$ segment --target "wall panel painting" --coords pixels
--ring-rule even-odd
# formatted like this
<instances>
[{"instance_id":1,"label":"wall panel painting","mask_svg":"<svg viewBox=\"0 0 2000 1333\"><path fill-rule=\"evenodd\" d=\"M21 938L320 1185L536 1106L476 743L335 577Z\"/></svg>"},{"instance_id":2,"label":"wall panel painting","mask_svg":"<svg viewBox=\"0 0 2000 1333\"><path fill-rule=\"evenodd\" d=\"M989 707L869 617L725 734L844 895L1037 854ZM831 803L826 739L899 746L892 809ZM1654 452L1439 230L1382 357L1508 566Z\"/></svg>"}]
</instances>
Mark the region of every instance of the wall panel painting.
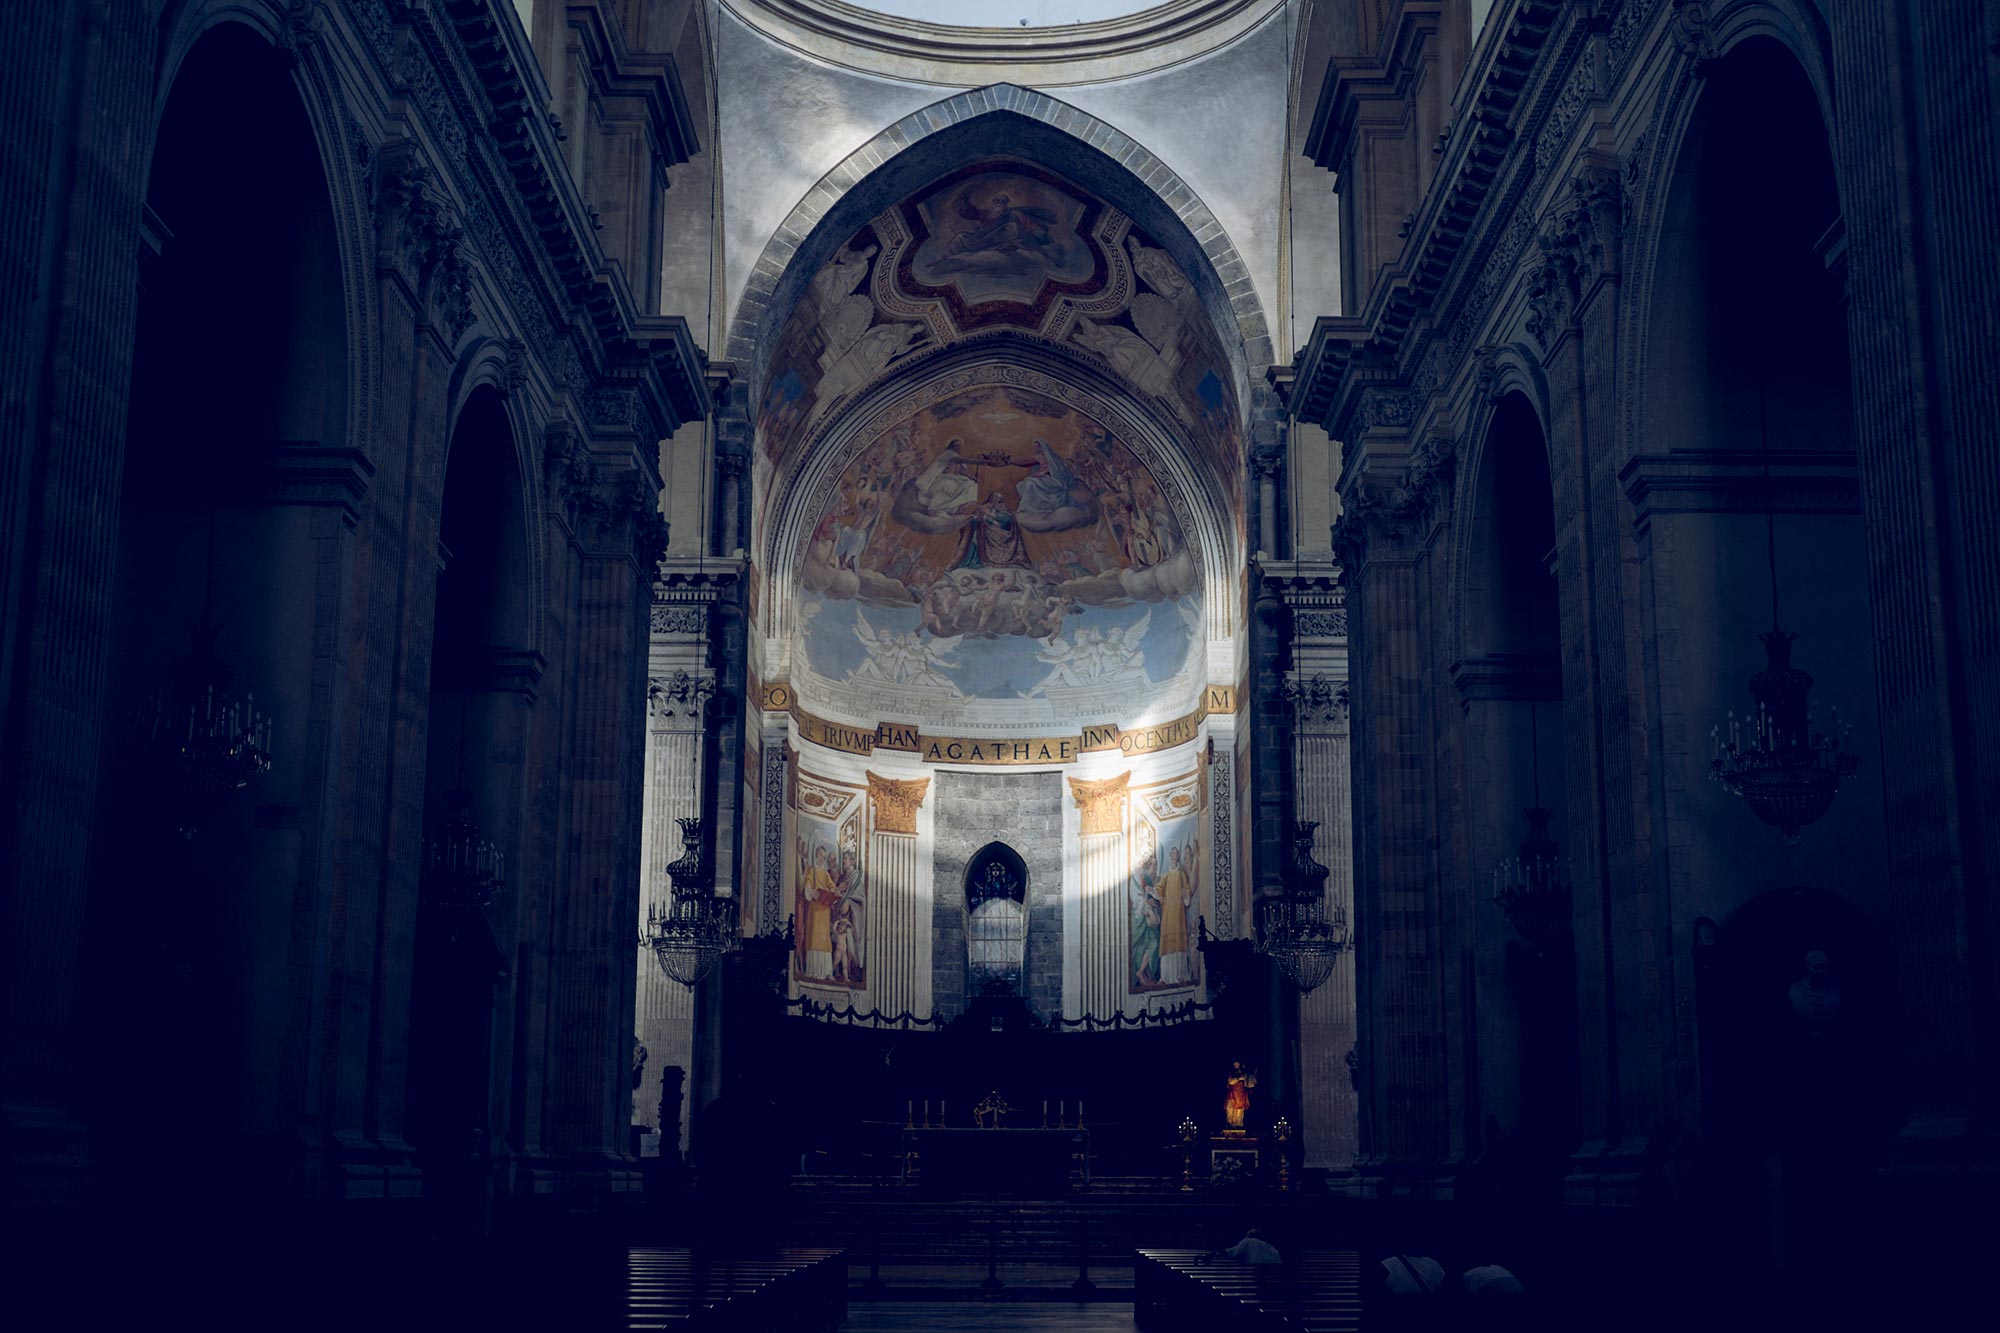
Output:
<instances>
[{"instance_id":1,"label":"wall panel painting","mask_svg":"<svg viewBox=\"0 0 2000 1333\"><path fill-rule=\"evenodd\" d=\"M792 785L793 826L788 874L792 882L792 901L795 918L794 973L800 984L858 990L866 987L868 935L868 903L861 792L854 788L817 779L797 770Z\"/></svg>"},{"instance_id":2,"label":"wall panel painting","mask_svg":"<svg viewBox=\"0 0 2000 1333\"><path fill-rule=\"evenodd\" d=\"M1208 866L1200 775L1195 774L1134 792L1131 869L1127 884L1129 927L1129 993L1136 994L1192 988L1200 981L1196 922L1205 909Z\"/></svg>"}]
</instances>

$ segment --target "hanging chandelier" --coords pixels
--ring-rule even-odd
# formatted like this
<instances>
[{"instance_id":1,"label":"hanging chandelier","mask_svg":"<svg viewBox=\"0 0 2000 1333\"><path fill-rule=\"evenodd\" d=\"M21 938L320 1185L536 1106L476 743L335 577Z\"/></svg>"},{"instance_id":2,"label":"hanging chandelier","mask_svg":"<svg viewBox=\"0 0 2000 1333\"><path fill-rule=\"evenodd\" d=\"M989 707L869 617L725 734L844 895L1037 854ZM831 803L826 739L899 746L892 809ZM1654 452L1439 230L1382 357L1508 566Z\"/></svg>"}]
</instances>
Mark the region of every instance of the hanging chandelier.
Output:
<instances>
[{"instance_id":1,"label":"hanging chandelier","mask_svg":"<svg viewBox=\"0 0 2000 1333\"><path fill-rule=\"evenodd\" d=\"M1351 937L1344 906L1327 906L1324 884L1331 871L1314 858L1312 848L1317 821L1293 822L1290 857L1283 874L1283 893L1263 903L1261 915L1261 952L1306 995L1329 979L1339 955L1351 948Z\"/></svg>"},{"instance_id":2,"label":"hanging chandelier","mask_svg":"<svg viewBox=\"0 0 2000 1333\"><path fill-rule=\"evenodd\" d=\"M1571 924L1571 886L1559 848L1549 831L1553 811L1538 804L1524 810L1530 831L1512 858L1503 858L1494 871L1494 899L1517 932L1539 952L1546 952L1570 932Z\"/></svg>"},{"instance_id":3,"label":"hanging chandelier","mask_svg":"<svg viewBox=\"0 0 2000 1333\"><path fill-rule=\"evenodd\" d=\"M420 889L424 902L443 907L486 908L504 885L504 853L486 837L470 813L472 792L463 786L446 794L446 816L425 835Z\"/></svg>"},{"instance_id":4,"label":"hanging chandelier","mask_svg":"<svg viewBox=\"0 0 2000 1333\"><path fill-rule=\"evenodd\" d=\"M684 846L683 854L665 868L674 886L670 903L663 909L651 904L640 944L651 949L664 973L692 990L735 945L737 937L732 899L715 895L706 883L706 867L701 848L703 822L699 817L678 819Z\"/></svg>"},{"instance_id":5,"label":"hanging chandelier","mask_svg":"<svg viewBox=\"0 0 2000 1333\"><path fill-rule=\"evenodd\" d=\"M1775 627L1771 631L1760 636L1767 653L1767 667L1750 677L1749 688L1756 702L1755 713L1739 719L1732 709L1726 721L1712 729L1714 752L1709 775L1742 800L1759 819L1778 828L1788 843L1796 845L1801 829L1824 816L1843 782L1858 773L1860 757L1844 747L1850 728L1833 708L1827 731L1817 730L1809 696L1815 678L1790 663L1795 634Z\"/></svg>"},{"instance_id":6,"label":"hanging chandelier","mask_svg":"<svg viewBox=\"0 0 2000 1333\"><path fill-rule=\"evenodd\" d=\"M1767 563L1772 605L1772 630L1759 636L1766 649L1767 665L1747 682L1757 708L1740 720L1733 710L1711 732L1713 752L1709 776L1738 798L1762 821L1778 828L1788 844L1796 845L1801 829L1824 816L1843 782L1857 773L1861 759L1844 745L1851 728L1839 720L1838 708L1832 709L1827 731L1818 731L1810 698L1815 678L1790 662L1796 634L1781 628L1768 429L1760 387L1760 436L1766 494Z\"/></svg>"},{"instance_id":7,"label":"hanging chandelier","mask_svg":"<svg viewBox=\"0 0 2000 1333\"><path fill-rule=\"evenodd\" d=\"M237 696L229 687L234 670L217 655L215 644L221 628L205 614L189 626L191 651L172 665L169 680L136 719L141 744L164 774L166 787L181 807L175 821L183 838L194 838L214 799L245 788L254 777L271 770L271 719L255 705L254 693Z\"/></svg>"},{"instance_id":8,"label":"hanging chandelier","mask_svg":"<svg viewBox=\"0 0 2000 1333\"><path fill-rule=\"evenodd\" d=\"M1539 953L1547 953L1567 935L1571 928L1571 887L1565 863L1549 828L1554 812L1540 802L1539 774L1538 704L1530 701L1530 724L1533 801L1524 811L1529 835L1518 844L1516 856L1502 858L1493 873L1493 901L1499 905L1512 926Z\"/></svg>"}]
</instances>

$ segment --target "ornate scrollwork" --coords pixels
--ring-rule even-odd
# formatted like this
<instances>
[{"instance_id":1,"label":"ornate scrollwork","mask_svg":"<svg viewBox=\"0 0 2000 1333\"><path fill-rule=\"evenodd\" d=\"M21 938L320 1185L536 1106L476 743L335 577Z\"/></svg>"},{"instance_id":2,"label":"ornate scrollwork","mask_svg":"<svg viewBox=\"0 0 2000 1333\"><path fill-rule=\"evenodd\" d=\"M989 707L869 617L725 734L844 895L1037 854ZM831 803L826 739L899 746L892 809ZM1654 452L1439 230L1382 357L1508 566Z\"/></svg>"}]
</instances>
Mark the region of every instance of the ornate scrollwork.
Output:
<instances>
[{"instance_id":1,"label":"ornate scrollwork","mask_svg":"<svg viewBox=\"0 0 2000 1333\"><path fill-rule=\"evenodd\" d=\"M705 608L695 605L671 604L656 604L651 608L650 631L657 634L703 635L706 631L707 624Z\"/></svg>"}]
</instances>

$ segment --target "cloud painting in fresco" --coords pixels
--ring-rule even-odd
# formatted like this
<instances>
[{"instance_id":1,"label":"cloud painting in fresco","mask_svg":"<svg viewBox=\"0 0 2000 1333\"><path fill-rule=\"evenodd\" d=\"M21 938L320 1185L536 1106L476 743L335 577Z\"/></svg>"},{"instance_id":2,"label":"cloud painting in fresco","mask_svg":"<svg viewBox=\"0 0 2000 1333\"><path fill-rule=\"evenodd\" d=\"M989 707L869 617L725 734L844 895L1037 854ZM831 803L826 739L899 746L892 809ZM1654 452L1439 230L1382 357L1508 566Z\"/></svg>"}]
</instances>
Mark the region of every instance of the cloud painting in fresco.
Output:
<instances>
[{"instance_id":1,"label":"cloud painting in fresco","mask_svg":"<svg viewBox=\"0 0 2000 1333\"><path fill-rule=\"evenodd\" d=\"M921 699L1040 698L1055 704L1160 682L1182 671L1200 638L1199 562L1157 482L1128 448L1090 418L1017 387L965 390L889 429L860 453L831 490L809 537L801 569L806 660L813 673L830 682L876 685Z\"/></svg>"}]
</instances>

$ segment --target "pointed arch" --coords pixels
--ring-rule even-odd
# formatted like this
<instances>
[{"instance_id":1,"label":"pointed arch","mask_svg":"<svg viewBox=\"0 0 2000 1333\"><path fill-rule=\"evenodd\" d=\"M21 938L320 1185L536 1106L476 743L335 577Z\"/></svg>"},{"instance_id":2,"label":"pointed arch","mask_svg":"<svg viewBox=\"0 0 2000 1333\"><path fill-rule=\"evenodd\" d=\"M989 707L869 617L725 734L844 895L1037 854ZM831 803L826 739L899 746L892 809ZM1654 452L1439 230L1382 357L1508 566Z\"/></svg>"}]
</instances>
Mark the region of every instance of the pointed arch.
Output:
<instances>
[{"instance_id":1,"label":"pointed arch","mask_svg":"<svg viewBox=\"0 0 2000 1333\"><path fill-rule=\"evenodd\" d=\"M958 94L914 112L884 129L820 178L773 232L737 300L726 346L727 357L746 370L753 403L761 391L763 362L810 279L860 224L949 168L999 150L1039 160L1080 179L1159 238L1172 259L1191 277L1233 363L1239 400L1246 408L1274 358L1269 328L1247 265L1212 212L1189 185L1142 144L1078 108L1031 89L1002 82Z\"/></svg>"}]
</instances>

